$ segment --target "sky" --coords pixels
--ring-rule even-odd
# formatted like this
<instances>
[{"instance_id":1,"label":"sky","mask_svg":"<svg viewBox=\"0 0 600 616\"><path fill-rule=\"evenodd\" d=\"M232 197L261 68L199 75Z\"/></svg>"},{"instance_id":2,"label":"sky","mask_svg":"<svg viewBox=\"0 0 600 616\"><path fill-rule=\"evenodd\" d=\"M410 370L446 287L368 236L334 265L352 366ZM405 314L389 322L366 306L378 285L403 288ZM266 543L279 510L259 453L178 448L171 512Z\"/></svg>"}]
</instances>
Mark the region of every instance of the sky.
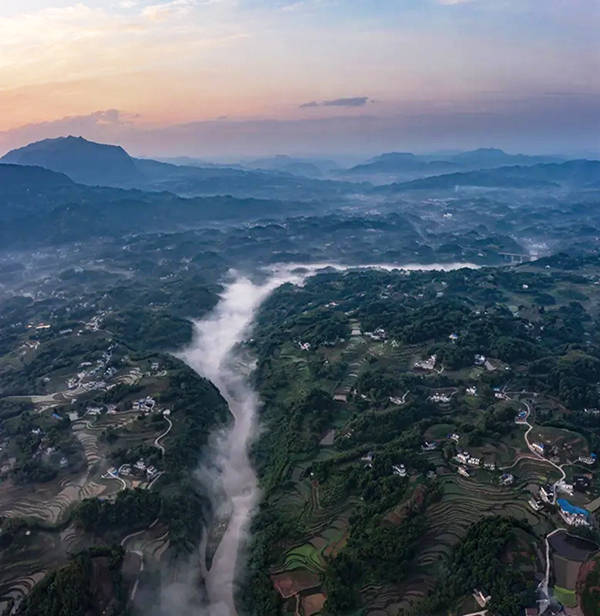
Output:
<instances>
[{"instance_id":1,"label":"sky","mask_svg":"<svg viewBox=\"0 0 600 616\"><path fill-rule=\"evenodd\" d=\"M0 3L0 152L38 139L72 133L105 142L120 143L135 154L200 156L211 158L259 155L272 153L365 155L384 150L430 151L494 145L514 151L585 154L600 152L600 0L22 0Z\"/></svg>"}]
</instances>

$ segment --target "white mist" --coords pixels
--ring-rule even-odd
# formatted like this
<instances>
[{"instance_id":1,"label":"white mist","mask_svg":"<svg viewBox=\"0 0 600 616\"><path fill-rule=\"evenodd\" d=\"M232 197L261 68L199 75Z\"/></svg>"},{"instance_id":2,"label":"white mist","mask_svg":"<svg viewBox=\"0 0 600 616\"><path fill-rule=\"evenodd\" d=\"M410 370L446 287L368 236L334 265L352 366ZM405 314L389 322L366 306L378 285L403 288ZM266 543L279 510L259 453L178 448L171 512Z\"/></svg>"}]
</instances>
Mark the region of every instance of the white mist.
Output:
<instances>
[{"instance_id":1,"label":"white mist","mask_svg":"<svg viewBox=\"0 0 600 616\"><path fill-rule=\"evenodd\" d=\"M353 266L323 263L310 265L292 264L272 267L265 282L256 285L248 277L232 274L234 279L227 284L215 309L204 319L194 322L194 337L191 345L180 354L181 358L198 373L213 382L227 402L234 419L231 429L216 436L211 461L199 470L205 488L219 517L228 517L229 522L215 553L209 570L204 572L208 598L207 616L235 616L234 585L239 548L252 512L258 501L258 487L257 478L249 460L248 449L257 429L258 394L251 387L247 377L250 366L244 365L238 353L238 344L247 338L255 315L261 304L274 289L287 282L301 284L305 278L326 267L342 270L352 269ZM395 266L386 264L366 266L379 269L444 270L475 266L467 263ZM207 549L205 540L202 549ZM200 557L205 562L204 552Z\"/></svg>"},{"instance_id":2,"label":"white mist","mask_svg":"<svg viewBox=\"0 0 600 616\"><path fill-rule=\"evenodd\" d=\"M232 616L236 613L234 605L234 583L238 551L245 528L258 497L257 478L249 460L248 449L256 431L257 421L258 396L248 383L247 368L241 365L236 346L246 338L258 307L274 289L286 282L300 283L305 275L292 273L290 268L274 269L272 274L263 284L255 284L248 278L239 276L226 286L218 304L208 317L194 323L194 338L191 346L182 353L181 358L197 372L213 382L226 400L234 419L231 430L217 437L211 466L217 467L221 484L205 485L216 509L226 508L229 518L228 526L213 557L211 568L204 574L208 597L208 616ZM215 471L211 469L201 469L201 476L210 477ZM216 486L224 488L226 503L222 503L222 495Z\"/></svg>"}]
</instances>

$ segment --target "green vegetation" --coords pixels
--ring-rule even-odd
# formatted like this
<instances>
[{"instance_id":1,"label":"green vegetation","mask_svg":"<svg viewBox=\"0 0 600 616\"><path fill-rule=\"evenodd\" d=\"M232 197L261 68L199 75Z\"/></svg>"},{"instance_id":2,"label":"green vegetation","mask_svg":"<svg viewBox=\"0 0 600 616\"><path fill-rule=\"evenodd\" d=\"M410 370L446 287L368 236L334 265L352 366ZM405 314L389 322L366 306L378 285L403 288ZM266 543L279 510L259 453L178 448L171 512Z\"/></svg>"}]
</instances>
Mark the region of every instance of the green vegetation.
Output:
<instances>
[{"instance_id":1,"label":"green vegetation","mask_svg":"<svg viewBox=\"0 0 600 616\"><path fill-rule=\"evenodd\" d=\"M416 514L410 517L399 526L383 525L378 520L364 521L353 525L348 543L340 555L333 560L325 574L325 586L328 596L326 608L328 614L340 614L356 608L359 604L357 590L367 583L400 583L408 573L410 560L414 556L418 541L426 529L426 522L422 516Z\"/></svg>"},{"instance_id":2,"label":"green vegetation","mask_svg":"<svg viewBox=\"0 0 600 616\"><path fill-rule=\"evenodd\" d=\"M515 418L527 405L533 409L528 420L537 426L532 438L543 440L562 463L599 447L597 426L583 407L596 405L600 350L592 340L595 309L591 303L573 304L569 294L555 291L584 283L594 297L589 281L562 271L541 274L524 269L399 273L376 271L319 274L299 288L285 284L263 304L251 346L259 359L255 380L265 403L261 418L266 427L253 451L264 492L261 508L253 523L250 556L240 602L247 614L280 613L294 609L293 601L277 595L268 573L303 571L319 574L328 614L350 614L361 609L381 609L381 599L406 616L458 608L479 587L492 595L491 612L515 616L535 601L531 580L544 565L533 547L557 522L528 506L529 487L559 478L547 461L516 458L529 451ZM352 329L363 332L328 343L309 338L312 321L343 314ZM459 476L457 454L466 451L478 461L468 466L469 478ZM514 484L504 487L499 482L505 465L515 474ZM436 354L435 367L415 369L416 362ZM527 290L535 286L537 293L553 294L541 303ZM333 445L323 446L322 438L334 430ZM424 448L425 441L435 441L433 450ZM516 294L522 295L516 307L511 304ZM305 341L312 343L308 350L299 347ZM458 433L459 443L448 438Z\"/></svg>"},{"instance_id":3,"label":"green vegetation","mask_svg":"<svg viewBox=\"0 0 600 616\"><path fill-rule=\"evenodd\" d=\"M516 538L514 531L520 528L530 533L528 526L514 519L493 517L480 521L472 526L464 539L454 551L448 564L448 570L435 595L425 602L424 609L435 610L451 607L458 598L467 594L474 588L485 589L492 597L489 606L489 610L508 616L519 616L522 612L523 606L535 602L535 583L516 568L507 567L503 557Z\"/></svg>"},{"instance_id":4,"label":"green vegetation","mask_svg":"<svg viewBox=\"0 0 600 616\"><path fill-rule=\"evenodd\" d=\"M597 556L593 562L593 568L588 574L583 583L583 587L581 590L581 606L585 616L600 616L600 558Z\"/></svg>"},{"instance_id":5,"label":"green vegetation","mask_svg":"<svg viewBox=\"0 0 600 616\"><path fill-rule=\"evenodd\" d=\"M589 487L574 497L582 506L600 494L599 470L578 462L579 455L600 452L598 419L600 368L600 258L593 252L600 229L593 182L596 164L580 163L518 171L454 176L423 183L383 188L238 169L173 167L140 160L157 192L83 186L45 170L2 166L0 341L0 448L2 596L25 596L41 570L52 572L21 605L26 614L118 613L123 607L118 555L85 551L67 563L65 553L99 542L118 543L129 533L143 531L124 546L147 556L139 587L160 587L160 566L188 564L214 514L193 472L212 432L226 425L230 415L216 388L165 352L186 345L192 334L191 318L200 318L215 305L230 267L259 279L272 262L423 263L464 261L495 266L453 271L324 271L301 286L283 285L265 301L246 349L258 359L254 380L262 399L261 432L252 450L264 497L255 518L239 598L241 614L255 616L295 613L296 599L284 597L272 579L295 572L308 585L300 594L326 593L326 611L337 616L367 612L421 616L429 604L445 612L471 605L474 585L492 593L491 611L510 616L532 600L529 582L545 567L534 547L560 521L550 507L537 513L527 503L536 485L559 478L545 459L532 459L514 416L528 406L534 436L571 475L590 473ZM523 237L565 252L535 262L497 268L525 251ZM598 582L592 573L582 595L588 613L594 614ZM502 191L454 191L457 181L504 186ZM142 460L153 472L115 473L121 465ZM515 475L512 485L499 484L506 469ZM148 396L156 403L150 411L136 402ZM452 199L444 199L443 182L452 182ZM458 462L465 450L480 463ZM435 354L435 366L414 367ZM505 189L514 185L528 188L515 194ZM164 189L192 195L186 200Z\"/></svg>"},{"instance_id":6,"label":"green vegetation","mask_svg":"<svg viewBox=\"0 0 600 616\"><path fill-rule=\"evenodd\" d=\"M158 516L160 509L160 497L154 492L138 489L133 490L125 490L119 493L114 502L102 501L95 499L84 500L76 509L74 513L74 519L83 529L100 535L109 532L123 534L146 527Z\"/></svg>"},{"instance_id":7,"label":"green vegetation","mask_svg":"<svg viewBox=\"0 0 600 616\"><path fill-rule=\"evenodd\" d=\"M124 552L118 548L92 548L74 556L68 564L49 574L37 585L16 612L21 616L84 616L108 614L115 616L123 613L124 603L121 588L120 568Z\"/></svg>"},{"instance_id":8,"label":"green vegetation","mask_svg":"<svg viewBox=\"0 0 600 616\"><path fill-rule=\"evenodd\" d=\"M577 606L577 599L576 592L573 590L566 589L558 586L554 586L553 593L556 599L564 606L573 608Z\"/></svg>"}]
</instances>

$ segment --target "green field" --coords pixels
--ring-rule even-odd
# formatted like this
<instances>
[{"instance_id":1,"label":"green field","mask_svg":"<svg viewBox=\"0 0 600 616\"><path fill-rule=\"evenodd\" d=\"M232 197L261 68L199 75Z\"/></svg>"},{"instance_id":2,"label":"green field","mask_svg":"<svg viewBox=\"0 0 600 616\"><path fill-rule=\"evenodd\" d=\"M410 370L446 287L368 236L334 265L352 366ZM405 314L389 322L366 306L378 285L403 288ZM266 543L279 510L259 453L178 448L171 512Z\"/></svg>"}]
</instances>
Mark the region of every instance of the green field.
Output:
<instances>
[{"instance_id":1,"label":"green field","mask_svg":"<svg viewBox=\"0 0 600 616\"><path fill-rule=\"evenodd\" d=\"M562 604L567 607L573 608L577 606L577 598L575 590L570 590L557 586L555 586L553 590L554 597Z\"/></svg>"}]
</instances>

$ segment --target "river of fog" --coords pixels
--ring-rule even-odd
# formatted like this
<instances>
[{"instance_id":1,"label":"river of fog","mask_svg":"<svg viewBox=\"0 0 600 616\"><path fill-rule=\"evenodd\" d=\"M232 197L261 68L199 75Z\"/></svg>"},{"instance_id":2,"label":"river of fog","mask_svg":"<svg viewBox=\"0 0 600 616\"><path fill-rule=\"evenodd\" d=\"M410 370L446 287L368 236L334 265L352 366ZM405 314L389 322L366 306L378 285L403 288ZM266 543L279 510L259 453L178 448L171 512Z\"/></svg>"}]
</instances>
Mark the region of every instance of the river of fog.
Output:
<instances>
[{"instance_id":1,"label":"river of fog","mask_svg":"<svg viewBox=\"0 0 600 616\"><path fill-rule=\"evenodd\" d=\"M231 272L217 306L206 318L195 322L193 342L180 355L194 370L214 383L228 403L234 422L226 432L214 435L210 459L205 462L199 472L199 476L211 499L217 520L229 519L208 570L204 571L208 605L205 616L232 616L236 614L234 603L234 584L238 554L250 516L257 502L259 493L256 475L250 463L248 449L257 429L258 394L252 389L248 376L253 366L239 354L239 343L246 339L258 308L273 290L287 282L301 284L305 278L321 268L330 267L341 270L349 269L354 266L319 264L310 265L291 264L271 267L260 282L255 282L248 277ZM467 263L412 265L403 266L382 264L367 267L387 269L399 268L415 270L454 269L473 266ZM201 554L202 562L206 561L205 554ZM207 550L205 541L202 549Z\"/></svg>"}]
</instances>

